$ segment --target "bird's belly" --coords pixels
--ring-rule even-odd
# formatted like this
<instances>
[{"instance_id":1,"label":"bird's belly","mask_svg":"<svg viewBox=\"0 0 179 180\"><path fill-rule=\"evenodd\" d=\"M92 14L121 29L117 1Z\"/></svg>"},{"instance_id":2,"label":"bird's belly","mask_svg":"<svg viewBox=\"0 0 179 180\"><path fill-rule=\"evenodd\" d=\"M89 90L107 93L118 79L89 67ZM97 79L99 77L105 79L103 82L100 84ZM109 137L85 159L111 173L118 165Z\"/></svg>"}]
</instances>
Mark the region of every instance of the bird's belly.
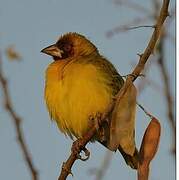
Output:
<instances>
[{"instance_id":1,"label":"bird's belly","mask_svg":"<svg viewBox=\"0 0 179 180\"><path fill-rule=\"evenodd\" d=\"M46 82L45 96L48 109L51 116L57 123L58 126L61 131L69 135L69 136L82 137L83 135L89 128L90 123L89 118L91 116L95 116L97 112L103 113L111 101L112 96L110 91L100 79L95 76L100 74L93 73L87 72L87 68L85 72L81 71L81 73L76 73L72 71L70 74L65 74L63 79L50 83Z\"/></svg>"}]
</instances>

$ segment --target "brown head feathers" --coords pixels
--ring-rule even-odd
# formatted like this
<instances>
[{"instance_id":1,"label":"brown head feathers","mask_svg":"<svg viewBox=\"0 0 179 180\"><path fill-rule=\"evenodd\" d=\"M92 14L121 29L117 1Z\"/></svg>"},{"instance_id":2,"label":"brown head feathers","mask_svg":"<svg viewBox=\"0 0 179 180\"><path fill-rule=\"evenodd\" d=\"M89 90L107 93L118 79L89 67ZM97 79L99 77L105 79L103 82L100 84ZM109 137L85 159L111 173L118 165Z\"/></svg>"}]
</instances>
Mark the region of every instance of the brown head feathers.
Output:
<instances>
[{"instance_id":1,"label":"brown head feathers","mask_svg":"<svg viewBox=\"0 0 179 180\"><path fill-rule=\"evenodd\" d=\"M62 50L66 51L64 52L69 52L69 55L77 57L76 56L90 55L92 53L98 53L98 51L94 44L87 39L86 37L75 32L70 32L61 36L57 42L58 43L56 43L59 48L63 48Z\"/></svg>"}]
</instances>

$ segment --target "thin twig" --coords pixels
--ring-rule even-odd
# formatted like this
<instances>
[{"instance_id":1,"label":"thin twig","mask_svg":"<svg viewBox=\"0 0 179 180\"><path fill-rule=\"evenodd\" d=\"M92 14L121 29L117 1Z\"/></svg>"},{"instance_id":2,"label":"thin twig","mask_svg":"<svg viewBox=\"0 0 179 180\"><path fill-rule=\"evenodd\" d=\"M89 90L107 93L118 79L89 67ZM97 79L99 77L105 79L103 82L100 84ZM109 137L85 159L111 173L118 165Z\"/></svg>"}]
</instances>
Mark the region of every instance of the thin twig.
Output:
<instances>
[{"instance_id":1,"label":"thin twig","mask_svg":"<svg viewBox=\"0 0 179 180\"><path fill-rule=\"evenodd\" d=\"M137 104L144 112L148 117L152 119L153 117L141 104L137 103Z\"/></svg>"},{"instance_id":2,"label":"thin twig","mask_svg":"<svg viewBox=\"0 0 179 180\"><path fill-rule=\"evenodd\" d=\"M126 91L126 90L131 83L131 81L135 81L136 79L140 74L144 68L145 65L149 57L152 53L153 52L158 39L159 39L162 27L165 20L168 15L168 12L169 0L164 0L163 3L162 7L160 11L160 14L157 20L155 28L151 38L143 54L141 54L140 58L138 63L132 72L128 77L122 88L120 90L117 95L117 99L111 104L110 104L108 108L98 121L99 125L99 127L101 127L108 117L109 114L113 109L115 105L115 103L119 102L122 96L123 96ZM92 138L94 136L98 129L94 126L90 128L90 129L84 136L82 139L78 139L77 141L80 145L78 149L76 151L72 151L72 152L70 156L66 162L65 162L60 174L58 180L65 180L71 171L71 168L74 163L77 159L77 155L81 152L80 151L84 149L86 145Z\"/></svg>"},{"instance_id":3,"label":"thin twig","mask_svg":"<svg viewBox=\"0 0 179 180\"><path fill-rule=\"evenodd\" d=\"M146 77L148 76L143 77L145 78L141 78L140 82L137 84L138 94L138 96L140 96L146 87L147 88L149 86L155 89L157 93L159 93L161 95L162 87L161 89L160 85L155 82L154 79L150 79ZM150 67L153 63L150 63L155 61L152 61L154 60L150 61L147 63L143 72L146 76L148 72L148 71Z\"/></svg>"},{"instance_id":4,"label":"thin twig","mask_svg":"<svg viewBox=\"0 0 179 180\"><path fill-rule=\"evenodd\" d=\"M8 87L8 83L3 73L2 67L2 63L1 54L0 55L0 83L3 91L4 97L4 106L6 110L10 115L15 128L16 129L17 139L20 146L26 163L31 174L32 180L38 180L38 173L32 161L32 158L25 142L24 135L21 128L21 124L22 120L16 113L12 104L10 96Z\"/></svg>"},{"instance_id":5,"label":"thin twig","mask_svg":"<svg viewBox=\"0 0 179 180\"><path fill-rule=\"evenodd\" d=\"M140 26L135 26L126 28L126 31L135 29L144 28L155 28L155 26L151 25L138 25Z\"/></svg>"},{"instance_id":6,"label":"thin twig","mask_svg":"<svg viewBox=\"0 0 179 180\"><path fill-rule=\"evenodd\" d=\"M152 17L150 16L146 16L148 17L138 18L140 17L135 18L130 22L126 24L118 26L106 32L106 36L109 38L116 34L120 33L121 32L125 32L129 30L130 30L130 28L134 26L137 27L137 24L139 27L141 23L146 23L146 21L147 21Z\"/></svg>"},{"instance_id":7,"label":"thin twig","mask_svg":"<svg viewBox=\"0 0 179 180\"><path fill-rule=\"evenodd\" d=\"M176 148L176 127L174 118L173 101L172 96L170 90L169 77L167 71L167 70L164 59L164 55L165 49L164 51L165 38L169 38L175 42L175 38L168 32L167 33L167 28L163 28L159 44L158 45L157 51L159 55L158 62L159 67L161 71L161 75L163 79L164 85L164 94L166 99L167 107L167 111L169 123L171 127L173 136L173 143L172 152L175 156ZM153 5L154 9L153 16L156 20L157 19L158 11L159 5L160 7L160 2L156 0L153 0ZM166 27L169 27L170 22L171 23L175 16L175 8L172 8L170 12L170 17L168 21L166 23ZM143 82L146 83L146 80Z\"/></svg>"}]
</instances>

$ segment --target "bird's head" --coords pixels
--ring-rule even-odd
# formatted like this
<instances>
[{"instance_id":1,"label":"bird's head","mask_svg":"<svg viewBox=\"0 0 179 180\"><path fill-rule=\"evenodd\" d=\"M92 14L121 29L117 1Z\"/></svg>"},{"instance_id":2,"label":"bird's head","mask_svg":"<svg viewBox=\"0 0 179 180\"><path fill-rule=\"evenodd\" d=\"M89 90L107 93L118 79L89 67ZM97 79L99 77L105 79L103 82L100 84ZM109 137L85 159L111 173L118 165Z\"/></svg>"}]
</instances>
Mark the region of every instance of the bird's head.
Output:
<instances>
[{"instance_id":1,"label":"bird's head","mask_svg":"<svg viewBox=\"0 0 179 180\"><path fill-rule=\"evenodd\" d=\"M96 54L98 54L98 50L97 49L88 39L81 35L77 33L67 33L59 38L59 40L54 44L47 47L40 51L42 52L49 55L53 57L54 60L62 60L70 58L73 58L81 56L87 56L93 53Z\"/></svg>"}]
</instances>

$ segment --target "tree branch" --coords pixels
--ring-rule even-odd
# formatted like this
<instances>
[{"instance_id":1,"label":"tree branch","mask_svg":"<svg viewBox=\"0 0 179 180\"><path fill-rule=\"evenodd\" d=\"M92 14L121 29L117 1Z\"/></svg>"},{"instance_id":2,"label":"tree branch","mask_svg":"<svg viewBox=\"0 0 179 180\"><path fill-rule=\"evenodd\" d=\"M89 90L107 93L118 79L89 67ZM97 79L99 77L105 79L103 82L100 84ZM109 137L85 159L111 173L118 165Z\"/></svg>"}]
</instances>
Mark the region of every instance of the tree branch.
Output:
<instances>
[{"instance_id":1,"label":"tree branch","mask_svg":"<svg viewBox=\"0 0 179 180\"><path fill-rule=\"evenodd\" d=\"M38 180L38 173L34 166L33 161L32 163L32 158L25 142L24 135L21 128L21 124L22 120L16 113L12 104L11 99L9 94L8 83L3 73L2 67L2 63L1 54L0 55L0 84L1 84L4 96L4 106L6 110L10 115L15 128L16 129L17 139L21 149L26 163L28 167L31 174L32 180Z\"/></svg>"},{"instance_id":2,"label":"tree branch","mask_svg":"<svg viewBox=\"0 0 179 180\"><path fill-rule=\"evenodd\" d=\"M99 123L99 127L101 127L105 121L106 121L109 114L113 109L113 108L117 102L118 103L128 87L131 83L131 81L135 81L138 76L139 76L145 65L150 55L153 53L155 45L156 45L157 41L159 38L163 24L165 20L168 15L168 12L169 0L164 0L163 3L162 7L160 11L160 14L157 20L154 31L150 40L143 54L140 55L140 58L138 63L132 72L127 78L126 81L123 86L118 93L116 99L116 101L112 101L114 102L110 104L108 108L98 121ZM85 135L83 138L76 141L77 142L80 144L79 148L74 151L72 151L70 156L66 162L63 165L60 176L59 176L58 180L65 180L67 177L71 172L71 168L74 163L78 158L78 154L85 148L86 144L90 141L97 131L98 129L94 126L90 128L90 129Z\"/></svg>"},{"instance_id":3,"label":"tree branch","mask_svg":"<svg viewBox=\"0 0 179 180\"><path fill-rule=\"evenodd\" d=\"M174 117L173 108L173 101L172 96L170 92L170 88L169 79L166 67L164 61L164 44L165 32L161 37L160 42L158 46L159 46L159 55L158 64L160 68L162 77L163 78L164 86L164 92L166 100L167 106L167 111L169 123L170 123L173 135L173 143L172 152L175 156L176 146L176 142L175 144L176 138L176 129Z\"/></svg>"},{"instance_id":4,"label":"tree branch","mask_svg":"<svg viewBox=\"0 0 179 180\"><path fill-rule=\"evenodd\" d=\"M146 23L146 21L147 21L152 17L150 16L145 16L147 17L139 18L140 17L135 18L130 22L129 22L126 24L118 26L106 32L106 37L109 38L110 38L116 34L121 32L125 32L129 30L132 30L130 29L134 26L140 26L141 23Z\"/></svg>"}]
</instances>

